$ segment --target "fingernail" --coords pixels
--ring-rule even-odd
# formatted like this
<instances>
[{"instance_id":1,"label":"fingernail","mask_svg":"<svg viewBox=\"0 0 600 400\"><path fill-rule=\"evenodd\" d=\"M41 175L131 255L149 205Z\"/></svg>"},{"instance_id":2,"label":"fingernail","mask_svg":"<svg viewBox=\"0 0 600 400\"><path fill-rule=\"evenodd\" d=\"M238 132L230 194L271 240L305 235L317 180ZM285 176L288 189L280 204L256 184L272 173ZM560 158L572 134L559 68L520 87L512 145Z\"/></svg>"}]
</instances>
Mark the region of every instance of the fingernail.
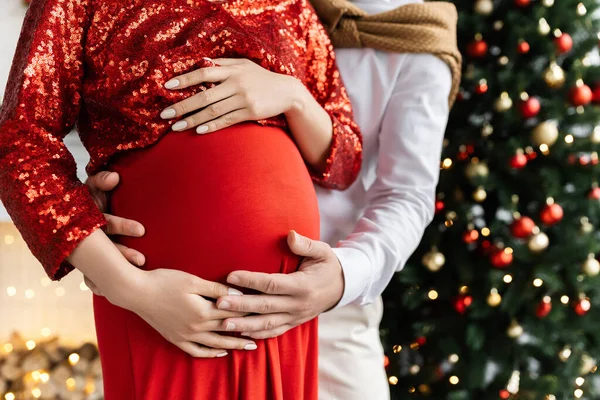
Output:
<instances>
[{"instance_id":1,"label":"fingernail","mask_svg":"<svg viewBox=\"0 0 600 400\"><path fill-rule=\"evenodd\" d=\"M257 345L253 343L249 343L251 344L247 344L244 348L246 350L255 350L257 349Z\"/></svg>"},{"instance_id":2,"label":"fingernail","mask_svg":"<svg viewBox=\"0 0 600 400\"><path fill-rule=\"evenodd\" d=\"M177 79L171 79L164 84L164 87L168 89L172 89L177 88L180 84L179 80Z\"/></svg>"},{"instance_id":3,"label":"fingernail","mask_svg":"<svg viewBox=\"0 0 600 400\"><path fill-rule=\"evenodd\" d=\"M142 261L144 261L142 257L141 256L137 256L135 259L135 261L136 265L140 267L143 266L144 262Z\"/></svg>"},{"instance_id":4,"label":"fingernail","mask_svg":"<svg viewBox=\"0 0 600 400\"><path fill-rule=\"evenodd\" d=\"M229 276L227 280L228 283L235 285L240 283L240 281L238 277L236 276Z\"/></svg>"},{"instance_id":5,"label":"fingernail","mask_svg":"<svg viewBox=\"0 0 600 400\"><path fill-rule=\"evenodd\" d=\"M216 356L219 358L224 357L228 355L228 353L226 352L222 353L221 353Z\"/></svg>"},{"instance_id":6,"label":"fingernail","mask_svg":"<svg viewBox=\"0 0 600 400\"><path fill-rule=\"evenodd\" d=\"M143 236L144 234L144 229L142 227L138 226L135 229L135 233L139 236Z\"/></svg>"},{"instance_id":7,"label":"fingernail","mask_svg":"<svg viewBox=\"0 0 600 400\"><path fill-rule=\"evenodd\" d=\"M197 133L199 134L206 133L209 129L209 127L205 125L201 126L199 126L196 130Z\"/></svg>"},{"instance_id":8,"label":"fingernail","mask_svg":"<svg viewBox=\"0 0 600 400\"><path fill-rule=\"evenodd\" d=\"M175 110L171 108L166 108L168 109L163 110L160 115L161 118L166 119L172 118L176 116L176 112Z\"/></svg>"},{"instance_id":9,"label":"fingernail","mask_svg":"<svg viewBox=\"0 0 600 400\"><path fill-rule=\"evenodd\" d=\"M228 289L228 295L235 296L242 296L243 294L242 292L232 288Z\"/></svg>"},{"instance_id":10,"label":"fingernail","mask_svg":"<svg viewBox=\"0 0 600 400\"><path fill-rule=\"evenodd\" d=\"M249 336L249 333L247 332L242 332L241 335L244 336Z\"/></svg>"},{"instance_id":11,"label":"fingernail","mask_svg":"<svg viewBox=\"0 0 600 400\"><path fill-rule=\"evenodd\" d=\"M230 303L226 301L224 301L222 302L218 305L219 310L220 309L229 309L230 307Z\"/></svg>"},{"instance_id":12,"label":"fingernail","mask_svg":"<svg viewBox=\"0 0 600 400\"><path fill-rule=\"evenodd\" d=\"M172 128L173 130L178 131L183 130L187 128L188 124L186 121L179 121L173 125Z\"/></svg>"},{"instance_id":13,"label":"fingernail","mask_svg":"<svg viewBox=\"0 0 600 400\"><path fill-rule=\"evenodd\" d=\"M236 326L234 323L229 322L226 327L226 328L227 331L231 331L235 330Z\"/></svg>"}]
</instances>

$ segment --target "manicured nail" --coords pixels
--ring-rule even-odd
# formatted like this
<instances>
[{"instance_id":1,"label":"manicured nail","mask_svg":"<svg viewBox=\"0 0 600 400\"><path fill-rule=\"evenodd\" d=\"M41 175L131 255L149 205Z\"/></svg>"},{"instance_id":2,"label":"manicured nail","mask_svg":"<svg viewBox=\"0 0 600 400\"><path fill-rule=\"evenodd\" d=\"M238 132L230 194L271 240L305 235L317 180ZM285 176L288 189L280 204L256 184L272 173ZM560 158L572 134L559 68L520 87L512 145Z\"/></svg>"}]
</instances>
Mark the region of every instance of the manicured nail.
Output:
<instances>
[{"instance_id":1,"label":"manicured nail","mask_svg":"<svg viewBox=\"0 0 600 400\"><path fill-rule=\"evenodd\" d=\"M135 231L135 233L139 236L143 236L144 234L144 229L140 226L136 226Z\"/></svg>"},{"instance_id":2,"label":"manicured nail","mask_svg":"<svg viewBox=\"0 0 600 400\"><path fill-rule=\"evenodd\" d=\"M183 130L187 128L188 124L186 121L179 121L173 125L172 128L173 130L178 131Z\"/></svg>"},{"instance_id":3,"label":"manicured nail","mask_svg":"<svg viewBox=\"0 0 600 400\"><path fill-rule=\"evenodd\" d=\"M177 88L180 84L179 80L177 79L171 79L164 84L164 87L168 89L172 89Z\"/></svg>"},{"instance_id":4,"label":"manicured nail","mask_svg":"<svg viewBox=\"0 0 600 400\"><path fill-rule=\"evenodd\" d=\"M219 358L224 357L228 355L228 353L226 352L222 353L221 353L216 356Z\"/></svg>"},{"instance_id":5,"label":"manicured nail","mask_svg":"<svg viewBox=\"0 0 600 400\"><path fill-rule=\"evenodd\" d=\"M253 343L249 343L251 344L247 344L244 348L246 350L255 350L257 349L257 345Z\"/></svg>"},{"instance_id":6,"label":"manicured nail","mask_svg":"<svg viewBox=\"0 0 600 400\"><path fill-rule=\"evenodd\" d=\"M244 336L249 336L249 333L247 332L242 332L241 335Z\"/></svg>"},{"instance_id":7,"label":"manicured nail","mask_svg":"<svg viewBox=\"0 0 600 400\"><path fill-rule=\"evenodd\" d=\"M135 264L140 267L143 266L144 263L142 262L144 261L142 257L141 256L137 256L136 258L135 256Z\"/></svg>"},{"instance_id":8,"label":"manicured nail","mask_svg":"<svg viewBox=\"0 0 600 400\"><path fill-rule=\"evenodd\" d=\"M161 112L160 117L164 119L168 119L172 118L176 116L176 111L172 108L167 108Z\"/></svg>"},{"instance_id":9,"label":"manicured nail","mask_svg":"<svg viewBox=\"0 0 600 400\"><path fill-rule=\"evenodd\" d=\"M227 278L227 282L231 284L236 285L240 283L240 281L238 277L232 275Z\"/></svg>"},{"instance_id":10,"label":"manicured nail","mask_svg":"<svg viewBox=\"0 0 600 400\"><path fill-rule=\"evenodd\" d=\"M231 331L235 330L236 326L234 323L229 322L226 327L226 328L227 331Z\"/></svg>"},{"instance_id":11,"label":"manicured nail","mask_svg":"<svg viewBox=\"0 0 600 400\"><path fill-rule=\"evenodd\" d=\"M199 126L196 130L197 133L200 134L206 133L209 129L209 127L205 125L201 126Z\"/></svg>"},{"instance_id":12,"label":"manicured nail","mask_svg":"<svg viewBox=\"0 0 600 400\"><path fill-rule=\"evenodd\" d=\"M224 309L226 310L230 308L230 303L226 301L222 301L224 302L221 302L218 306L219 309Z\"/></svg>"},{"instance_id":13,"label":"manicured nail","mask_svg":"<svg viewBox=\"0 0 600 400\"><path fill-rule=\"evenodd\" d=\"M240 296L244 294L242 292L232 288L231 288L229 289L228 290L228 295L235 296Z\"/></svg>"}]
</instances>

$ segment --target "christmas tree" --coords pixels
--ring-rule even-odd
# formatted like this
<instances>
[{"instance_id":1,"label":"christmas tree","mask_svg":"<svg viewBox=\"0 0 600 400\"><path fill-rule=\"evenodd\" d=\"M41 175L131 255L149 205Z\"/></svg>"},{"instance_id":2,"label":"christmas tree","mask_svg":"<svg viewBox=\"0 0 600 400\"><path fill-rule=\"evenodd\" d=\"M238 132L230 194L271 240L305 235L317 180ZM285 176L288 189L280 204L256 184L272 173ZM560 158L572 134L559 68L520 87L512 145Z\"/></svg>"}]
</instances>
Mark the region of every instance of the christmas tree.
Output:
<instances>
[{"instance_id":1,"label":"christmas tree","mask_svg":"<svg viewBox=\"0 0 600 400\"><path fill-rule=\"evenodd\" d=\"M600 392L595 384L596 360L600 360L600 221L600 190L598 186L600 135L600 67L595 65L600 29L596 0L455 0L459 12L458 39L464 58L462 91L451 114L445 141L435 219L424 235L423 242L403 271L397 274L384 295L386 309L382 329L390 385L395 400L422 397L434 399L600 399Z\"/></svg>"}]
</instances>

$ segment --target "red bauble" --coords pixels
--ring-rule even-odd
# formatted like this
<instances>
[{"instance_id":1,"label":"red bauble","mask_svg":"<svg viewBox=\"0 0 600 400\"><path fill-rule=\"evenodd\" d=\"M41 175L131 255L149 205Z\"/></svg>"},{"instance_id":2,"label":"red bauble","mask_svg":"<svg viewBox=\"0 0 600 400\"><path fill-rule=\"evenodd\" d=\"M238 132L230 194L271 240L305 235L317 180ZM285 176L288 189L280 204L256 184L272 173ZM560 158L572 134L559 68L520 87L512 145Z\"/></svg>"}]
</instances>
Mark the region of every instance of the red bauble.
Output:
<instances>
[{"instance_id":1,"label":"red bauble","mask_svg":"<svg viewBox=\"0 0 600 400\"><path fill-rule=\"evenodd\" d=\"M424 346L426 343L427 342L426 337L422 336L416 339L417 344L420 346ZM470 306L470 303L469 304Z\"/></svg>"},{"instance_id":2,"label":"red bauble","mask_svg":"<svg viewBox=\"0 0 600 400\"><path fill-rule=\"evenodd\" d=\"M596 103L600 103L600 84L595 84L593 89L592 92L592 102Z\"/></svg>"},{"instance_id":3,"label":"red bauble","mask_svg":"<svg viewBox=\"0 0 600 400\"><path fill-rule=\"evenodd\" d=\"M539 99L536 97L530 97L525 101L521 102L520 107L520 111L521 115L525 118L530 118L534 117L540 112L541 106Z\"/></svg>"},{"instance_id":4,"label":"red bauble","mask_svg":"<svg viewBox=\"0 0 600 400\"><path fill-rule=\"evenodd\" d=\"M384 356L384 367L387 368L389 366L390 362L390 361L388 356Z\"/></svg>"},{"instance_id":5,"label":"red bauble","mask_svg":"<svg viewBox=\"0 0 600 400\"><path fill-rule=\"evenodd\" d=\"M509 399L511 395L509 391L505 389L503 389L499 391L499 397L504 400L505 400Z\"/></svg>"},{"instance_id":6,"label":"red bauble","mask_svg":"<svg viewBox=\"0 0 600 400\"><path fill-rule=\"evenodd\" d=\"M593 200L600 200L600 188L596 187L589 192L588 197L589 198Z\"/></svg>"},{"instance_id":7,"label":"red bauble","mask_svg":"<svg viewBox=\"0 0 600 400\"><path fill-rule=\"evenodd\" d=\"M513 259L513 254L505 249L499 249L491 253L490 257L490 261L492 265L496 268L500 268L500 269L508 267L512 263Z\"/></svg>"},{"instance_id":8,"label":"red bauble","mask_svg":"<svg viewBox=\"0 0 600 400\"><path fill-rule=\"evenodd\" d=\"M463 234L463 241L468 244L474 243L479 237L479 233L477 230L473 229L468 231Z\"/></svg>"},{"instance_id":9,"label":"red bauble","mask_svg":"<svg viewBox=\"0 0 600 400\"><path fill-rule=\"evenodd\" d=\"M561 221L564 215L563 208L559 205L555 203L546 205L540 214L540 218L543 223L547 225L552 225L557 223Z\"/></svg>"},{"instance_id":10,"label":"red bauble","mask_svg":"<svg viewBox=\"0 0 600 400\"><path fill-rule=\"evenodd\" d=\"M530 50L530 46L526 41L522 41L518 44L517 51L521 54L527 54Z\"/></svg>"},{"instance_id":11,"label":"red bauble","mask_svg":"<svg viewBox=\"0 0 600 400\"><path fill-rule=\"evenodd\" d=\"M528 161L528 159L526 155L522 153L519 153L515 155L510 159L510 166L515 169L521 169L525 167Z\"/></svg>"},{"instance_id":12,"label":"red bauble","mask_svg":"<svg viewBox=\"0 0 600 400\"><path fill-rule=\"evenodd\" d=\"M488 48L488 47L487 43L483 40L481 39L477 40L477 39L468 44L467 48L467 52L470 57L475 58L481 58L485 56L487 52Z\"/></svg>"},{"instance_id":13,"label":"red bauble","mask_svg":"<svg viewBox=\"0 0 600 400\"><path fill-rule=\"evenodd\" d=\"M514 221L511 226L511 232L514 237L519 238L526 238L532 235L535 227L535 223L531 218L524 216Z\"/></svg>"},{"instance_id":14,"label":"red bauble","mask_svg":"<svg viewBox=\"0 0 600 400\"><path fill-rule=\"evenodd\" d=\"M487 92L488 90L488 85L485 83L481 83L476 87L475 92L478 94L483 94Z\"/></svg>"},{"instance_id":15,"label":"red bauble","mask_svg":"<svg viewBox=\"0 0 600 400\"><path fill-rule=\"evenodd\" d=\"M587 299L582 299L576 303L574 307L574 311L579 315L582 316L586 314L590 309L591 308L591 304L589 300Z\"/></svg>"},{"instance_id":16,"label":"red bauble","mask_svg":"<svg viewBox=\"0 0 600 400\"><path fill-rule=\"evenodd\" d=\"M463 314L465 313L472 303L472 297L469 295L460 295L455 298L455 299L453 303L453 306L458 313Z\"/></svg>"},{"instance_id":17,"label":"red bauble","mask_svg":"<svg viewBox=\"0 0 600 400\"><path fill-rule=\"evenodd\" d=\"M435 213L437 214L443 211L445 207L445 203L441 200L437 200L435 203Z\"/></svg>"},{"instance_id":18,"label":"red bauble","mask_svg":"<svg viewBox=\"0 0 600 400\"><path fill-rule=\"evenodd\" d=\"M551 311L552 310L552 306L551 301L546 301L542 300L537 306L535 312L537 317L541 319L542 318L546 317Z\"/></svg>"},{"instance_id":19,"label":"red bauble","mask_svg":"<svg viewBox=\"0 0 600 400\"><path fill-rule=\"evenodd\" d=\"M573 87L570 91L569 95L571 103L575 106L581 106L589 104L593 99L593 93L590 87L584 84L584 85Z\"/></svg>"},{"instance_id":20,"label":"red bauble","mask_svg":"<svg viewBox=\"0 0 600 400\"><path fill-rule=\"evenodd\" d=\"M573 41L570 35L566 33L562 33L559 37L555 38L555 43L557 50L558 53L561 54L567 52L571 50L573 46Z\"/></svg>"},{"instance_id":21,"label":"red bauble","mask_svg":"<svg viewBox=\"0 0 600 400\"><path fill-rule=\"evenodd\" d=\"M517 7L521 7L523 8L529 6L529 5L531 2L531 0L514 0L515 4Z\"/></svg>"}]
</instances>

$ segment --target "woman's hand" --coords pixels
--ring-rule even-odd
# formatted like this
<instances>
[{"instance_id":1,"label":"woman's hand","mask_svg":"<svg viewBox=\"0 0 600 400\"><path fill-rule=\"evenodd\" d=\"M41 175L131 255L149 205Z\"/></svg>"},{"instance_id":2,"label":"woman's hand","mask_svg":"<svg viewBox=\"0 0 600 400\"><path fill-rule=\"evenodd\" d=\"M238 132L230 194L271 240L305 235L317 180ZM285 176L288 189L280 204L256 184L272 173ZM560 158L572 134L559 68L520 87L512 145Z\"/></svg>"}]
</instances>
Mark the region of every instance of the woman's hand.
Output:
<instances>
[{"instance_id":1,"label":"woman's hand","mask_svg":"<svg viewBox=\"0 0 600 400\"><path fill-rule=\"evenodd\" d=\"M181 131L196 128L196 133L203 134L210 133L244 121L254 121L268 118L289 112L294 106L305 89L301 82L294 77L269 71L246 59L214 59L215 66L204 68L173 78L164 85L171 90L181 89L207 82L220 84L180 102L162 111L161 115L162 119L173 119L192 114L172 125L172 130Z\"/></svg>"},{"instance_id":2,"label":"woman's hand","mask_svg":"<svg viewBox=\"0 0 600 400\"><path fill-rule=\"evenodd\" d=\"M252 340L220 335L216 331L222 331L221 326L224 319L247 314L235 312L219 310L213 302L207 300L201 296L216 298L226 294L238 296L242 293L219 283L207 281L182 271L166 269L144 271L144 276L134 288L129 288L131 294L120 305L136 313L163 336L167 340L194 357L209 358L227 356L227 349L254 350L258 347Z\"/></svg>"}]
</instances>

